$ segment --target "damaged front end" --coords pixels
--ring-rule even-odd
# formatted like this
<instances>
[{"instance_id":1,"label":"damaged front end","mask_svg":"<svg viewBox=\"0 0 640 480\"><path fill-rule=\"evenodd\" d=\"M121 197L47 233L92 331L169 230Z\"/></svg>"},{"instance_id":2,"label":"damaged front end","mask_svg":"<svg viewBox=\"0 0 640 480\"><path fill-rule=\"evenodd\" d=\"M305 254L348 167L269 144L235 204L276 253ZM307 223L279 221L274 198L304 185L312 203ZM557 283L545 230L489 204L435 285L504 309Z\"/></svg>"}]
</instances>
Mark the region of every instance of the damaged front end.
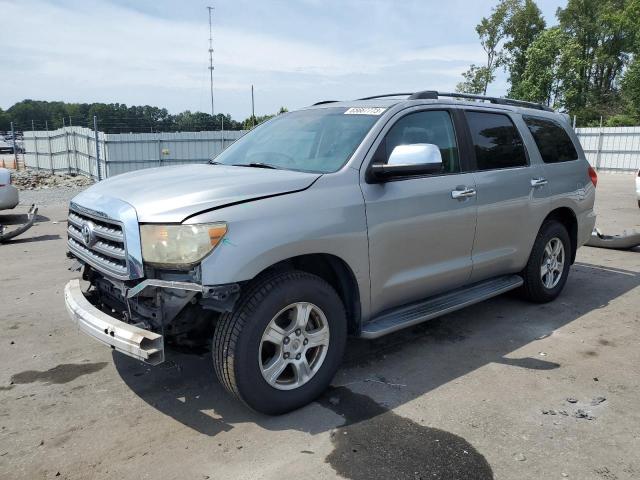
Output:
<instances>
[{"instance_id":1,"label":"damaged front end","mask_svg":"<svg viewBox=\"0 0 640 480\"><path fill-rule=\"evenodd\" d=\"M163 362L165 342L190 347L203 345L211 336L216 319L221 312L232 310L240 291L240 285L234 284L208 287L191 281L187 274L165 273L166 279L146 279L139 281L121 281L107 277L89 266L78 263L83 272L82 278L87 286L82 291L80 279L71 280L65 287L65 301L69 314L81 330L112 348L149 364L155 365Z\"/></svg>"},{"instance_id":2,"label":"damaged front end","mask_svg":"<svg viewBox=\"0 0 640 480\"><path fill-rule=\"evenodd\" d=\"M110 211L87 209L72 202L68 219L68 256L75 260L71 270L82 271L83 289L79 278L71 281L65 286L65 303L71 317L85 333L108 345L113 349L153 365L161 363L164 359L165 342L185 346L201 346L210 339L215 322L221 312L231 311L241 291L238 284L206 286L201 283L200 267L197 265L188 270L159 269L143 265L140 246L140 235L135 212L129 205L111 200L109 204Z\"/></svg>"}]
</instances>

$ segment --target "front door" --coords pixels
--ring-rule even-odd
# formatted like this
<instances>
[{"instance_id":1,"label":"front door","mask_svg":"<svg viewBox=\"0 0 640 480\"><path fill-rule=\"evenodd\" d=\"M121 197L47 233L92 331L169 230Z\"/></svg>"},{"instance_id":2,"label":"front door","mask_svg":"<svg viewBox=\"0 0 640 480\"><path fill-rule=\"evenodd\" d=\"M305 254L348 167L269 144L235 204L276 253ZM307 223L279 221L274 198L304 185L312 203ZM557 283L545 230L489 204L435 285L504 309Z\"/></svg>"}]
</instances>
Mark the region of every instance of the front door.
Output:
<instances>
[{"instance_id":1,"label":"front door","mask_svg":"<svg viewBox=\"0 0 640 480\"><path fill-rule=\"evenodd\" d=\"M465 284L469 279L472 270L471 255L475 231L476 211L475 185L472 173L462 173L466 161L462 157L454 121L457 116L454 110L413 110L396 120L387 130L375 151L372 163L384 163L395 146L425 143L438 145L442 156L444 169L438 174L400 178L383 183L361 183L365 201L369 240L372 315L393 307L417 300ZM470 195L458 196L453 192L468 191Z\"/></svg>"}]
</instances>

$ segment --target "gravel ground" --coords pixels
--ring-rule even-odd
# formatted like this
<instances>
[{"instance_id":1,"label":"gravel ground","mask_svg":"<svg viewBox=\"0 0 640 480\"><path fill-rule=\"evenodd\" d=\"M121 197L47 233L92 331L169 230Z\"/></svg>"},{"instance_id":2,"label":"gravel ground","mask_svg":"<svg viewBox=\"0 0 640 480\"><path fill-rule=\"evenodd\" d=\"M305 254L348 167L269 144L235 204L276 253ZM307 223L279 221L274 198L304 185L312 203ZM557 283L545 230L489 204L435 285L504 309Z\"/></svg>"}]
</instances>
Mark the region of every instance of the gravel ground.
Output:
<instances>
[{"instance_id":1,"label":"gravel ground","mask_svg":"<svg viewBox=\"0 0 640 480\"><path fill-rule=\"evenodd\" d=\"M20 190L20 204L27 206L34 203L41 207L43 206L66 205L69 203L70 199L85 189L87 187L57 187L52 188L33 190Z\"/></svg>"},{"instance_id":2,"label":"gravel ground","mask_svg":"<svg viewBox=\"0 0 640 480\"><path fill-rule=\"evenodd\" d=\"M109 350L75 329L65 310L62 294L64 283L78 274L68 271L65 256L66 208L49 202L41 207L42 220L16 241L0 246L0 479L265 479L304 478L486 480L538 480L542 479L621 480L640 478L640 250L623 252L585 247L579 250L563 295L551 304L533 305L508 294L375 341L349 340L345 362L325 396L301 410L275 418L257 415L229 397L215 378L209 355L169 351L166 363L152 368ZM633 188L633 176L601 175L597 198L598 222L604 231L634 227L640 219Z\"/></svg>"}]
</instances>

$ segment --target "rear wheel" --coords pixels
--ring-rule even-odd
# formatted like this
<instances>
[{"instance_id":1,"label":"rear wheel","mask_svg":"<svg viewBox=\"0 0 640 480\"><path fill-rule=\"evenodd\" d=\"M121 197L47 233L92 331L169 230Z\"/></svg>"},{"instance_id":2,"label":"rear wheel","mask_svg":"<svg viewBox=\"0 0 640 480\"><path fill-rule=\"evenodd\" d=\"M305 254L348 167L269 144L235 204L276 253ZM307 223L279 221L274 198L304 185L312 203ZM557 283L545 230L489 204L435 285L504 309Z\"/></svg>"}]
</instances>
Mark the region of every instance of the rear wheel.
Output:
<instances>
[{"instance_id":1,"label":"rear wheel","mask_svg":"<svg viewBox=\"0 0 640 480\"><path fill-rule=\"evenodd\" d=\"M300 407L314 400L327 388L341 361L347 337L345 311L340 298L330 285L319 277L303 272L294 271L277 274L258 280L248 287L234 312L222 315L216 327L213 340L213 359L217 376L226 389L256 411L269 414L281 414Z\"/></svg>"},{"instance_id":2,"label":"rear wheel","mask_svg":"<svg viewBox=\"0 0 640 480\"><path fill-rule=\"evenodd\" d=\"M566 282L570 267L572 253L570 239L566 229L559 221L551 220L543 224L534 244L528 263L523 272L524 285L523 290L525 297L532 301L542 303L554 300L561 292Z\"/></svg>"}]
</instances>

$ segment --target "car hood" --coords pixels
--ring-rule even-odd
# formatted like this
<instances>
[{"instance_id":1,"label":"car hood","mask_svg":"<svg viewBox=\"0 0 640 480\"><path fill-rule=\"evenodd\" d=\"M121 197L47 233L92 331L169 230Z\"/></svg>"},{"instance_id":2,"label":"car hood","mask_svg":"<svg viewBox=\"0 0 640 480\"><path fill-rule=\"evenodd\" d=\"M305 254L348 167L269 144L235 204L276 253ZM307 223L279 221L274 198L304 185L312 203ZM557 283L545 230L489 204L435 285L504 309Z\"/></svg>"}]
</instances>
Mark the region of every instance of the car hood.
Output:
<instances>
[{"instance_id":1,"label":"car hood","mask_svg":"<svg viewBox=\"0 0 640 480\"><path fill-rule=\"evenodd\" d=\"M230 204L299 191L307 188L322 175L320 174L270 169L199 164L186 166L164 167L134 171L99 182L76 196L72 201L85 208L92 209L109 202L109 198L123 201L135 208L140 223L178 223L193 215L206 210L220 208Z\"/></svg>"}]
</instances>

